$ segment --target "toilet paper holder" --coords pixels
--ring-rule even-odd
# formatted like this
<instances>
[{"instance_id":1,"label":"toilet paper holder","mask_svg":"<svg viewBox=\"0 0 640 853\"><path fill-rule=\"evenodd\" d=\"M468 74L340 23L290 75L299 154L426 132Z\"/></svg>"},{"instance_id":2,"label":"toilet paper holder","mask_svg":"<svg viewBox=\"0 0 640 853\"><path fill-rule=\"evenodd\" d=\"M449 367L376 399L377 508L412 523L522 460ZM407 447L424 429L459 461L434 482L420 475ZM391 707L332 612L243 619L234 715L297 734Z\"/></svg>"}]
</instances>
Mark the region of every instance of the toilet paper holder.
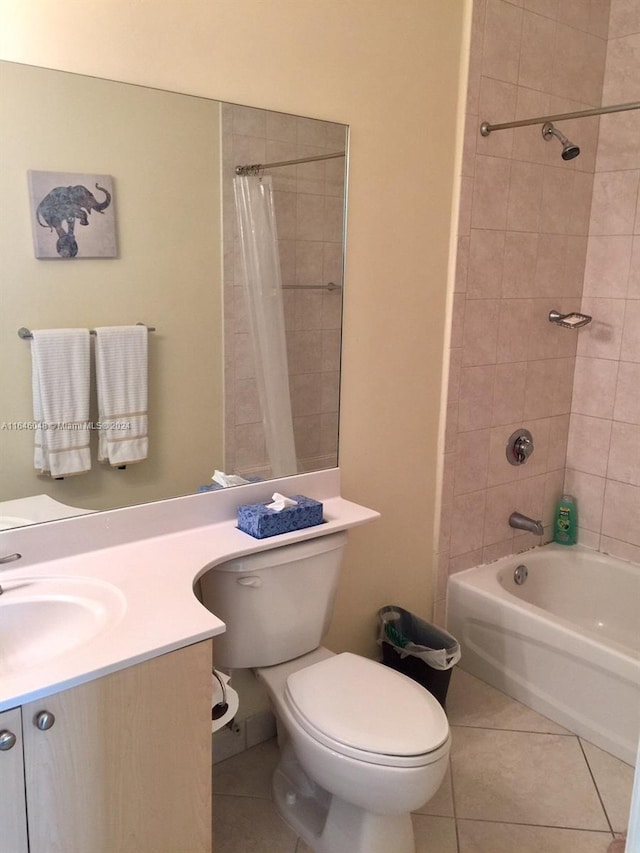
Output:
<instances>
[{"instance_id":1,"label":"toilet paper holder","mask_svg":"<svg viewBox=\"0 0 640 853\"><path fill-rule=\"evenodd\" d=\"M212 672L212 733L217 731L232 722L238 710L239 704L239 697L237 693L230 684L230 676L213 669Z\"/></svg>"}]
</instances>

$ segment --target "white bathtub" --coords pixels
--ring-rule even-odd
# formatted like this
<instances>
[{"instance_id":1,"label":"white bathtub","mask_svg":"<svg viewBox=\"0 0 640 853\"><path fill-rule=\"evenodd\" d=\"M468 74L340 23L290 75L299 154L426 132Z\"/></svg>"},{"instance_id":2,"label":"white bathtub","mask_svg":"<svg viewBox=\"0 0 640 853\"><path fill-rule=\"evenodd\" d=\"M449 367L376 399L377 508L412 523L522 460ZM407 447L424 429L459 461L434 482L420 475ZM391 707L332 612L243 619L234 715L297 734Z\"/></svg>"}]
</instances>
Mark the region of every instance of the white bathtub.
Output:
<instances>
[{"instance_id":1,"label":"white bathtub","mask_svg":"<svg viewBox=\"0 0 640 853\"><path fill-rule=\"evenodd\" d=\"M640 567L579 546L567 547L552 544L450 576L448 588L448 628L462 646L461 667L537 711L629 763L635 763L640 726ZM514 582L514 569L523 564L528 568L528 578L521 587Z\"/></svg>"}]
</instances>

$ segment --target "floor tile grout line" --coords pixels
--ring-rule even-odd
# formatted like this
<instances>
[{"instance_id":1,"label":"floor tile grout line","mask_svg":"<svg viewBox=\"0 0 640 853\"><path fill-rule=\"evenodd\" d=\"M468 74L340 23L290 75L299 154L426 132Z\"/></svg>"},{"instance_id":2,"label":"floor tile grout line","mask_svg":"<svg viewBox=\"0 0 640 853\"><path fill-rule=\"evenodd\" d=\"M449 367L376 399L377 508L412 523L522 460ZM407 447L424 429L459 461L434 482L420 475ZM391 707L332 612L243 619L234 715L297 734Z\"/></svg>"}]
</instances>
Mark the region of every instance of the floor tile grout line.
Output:
<instances>
[{"instance_id":1,"label":"floor tile grout line","mask_svg":"<svg viewBox=\"0 0 640 853\"><path fill-rule=\"evenodd\" d=\"M451 728L457 727L479 731L490 731L523 734L528 734L557 737L571 737L575 738L585 759L594 787L602 808L609 830L597 830L580 827L555 827L549 824L548 828L556 828L580 831L608 833L613 835L613 828L600 794L579 736L569 731L563 732L546 732L532 731L528 729L507 729L491 726L485 726L450 723ZM458 820L472 819L458 817L456 808L453 772L453 767L450 761L451 771L452 795L457 840L459 839L458 826ZM529 824L510 821L486 821L486 819L476 818L491 823L503 823L519 825L548 827L544 824ZM458 853L459 853L459 840L458 842Z\"/></svg>"},{"instance_id":2,"label":"floor tile grout line","mask_svg":"<svg viewBox=\"0 0 640 853\"><path fill-rule=\"evenodd\" d=\"M595 776L593 772L587 755L580 737L578 737L578 741L582 755L583 755L588 771L593 782L596 793L612 835L614 830L610 819L603 799L600 792Z\"/></svg>"},{"instance_id":3,"label":"floor tile grout line","mask_svg":"<svg viewBox=\"0 0 640 853\"><path fill-rule=\"evenodd\" d=\"M456 844L456 853L460 853L460 844L458 828L458 824L456 804L455 793L455 787L453 770L453 766L451 758L451 754L449 754L448 763L449 761L449 769L451 785L451 794L454 825Z\"/></svg>"},{"instance_id":4,"label":"floor tile grout line","mask_svg":"<svg viewBox=\"0 0 640 853\"><path fill-rule=\"evenodd\" d=\"M574 733L569 731L563 732L553 732L539 731L528 729L523 729L503 728L496 726L488 726L459 723L454 723L450 721L449 725L453 728L457 727L460 728L481 730L510 732L515 733L534 734L539 735L565 737L579 737Z\"/></svg>"},{"instance_id":5,"label":"floor tile grout line","mask_svg":"<svg viewBox=\"0 0 640 853\"><path fill-rule=\"evenodd\" d=\"M564 825L548 824L533 823L522 821L496 820L479 817L460 817L456 820L502 825L515 826L522 826L534 828L551 829L555 829L579 832L588 832L602 835L613 836L614 832L610 829L597 829Z\"/></svg>"}]
</instances>

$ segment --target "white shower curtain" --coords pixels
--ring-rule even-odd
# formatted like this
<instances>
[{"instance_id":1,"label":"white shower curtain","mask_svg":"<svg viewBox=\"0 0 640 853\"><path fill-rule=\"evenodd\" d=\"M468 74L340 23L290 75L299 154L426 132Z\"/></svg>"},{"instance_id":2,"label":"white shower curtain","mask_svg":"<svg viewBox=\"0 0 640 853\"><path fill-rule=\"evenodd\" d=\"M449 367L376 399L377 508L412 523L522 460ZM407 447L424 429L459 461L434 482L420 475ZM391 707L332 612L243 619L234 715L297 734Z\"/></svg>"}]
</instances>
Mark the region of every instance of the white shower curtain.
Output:
<instances>
[{"instance_id":1,"label":"white shower curtain","mask_svg":"<svg viewBox=\"0 0 640 853\"><path fill-rule=\"evenodd\" d=\"M265 433L265 441L273 477L297 474L297 468L290 397L281 275L271 177L237 176L233 180L242 262L245 279L256 367L256 377Z\"/></svg>"}]
</instances>

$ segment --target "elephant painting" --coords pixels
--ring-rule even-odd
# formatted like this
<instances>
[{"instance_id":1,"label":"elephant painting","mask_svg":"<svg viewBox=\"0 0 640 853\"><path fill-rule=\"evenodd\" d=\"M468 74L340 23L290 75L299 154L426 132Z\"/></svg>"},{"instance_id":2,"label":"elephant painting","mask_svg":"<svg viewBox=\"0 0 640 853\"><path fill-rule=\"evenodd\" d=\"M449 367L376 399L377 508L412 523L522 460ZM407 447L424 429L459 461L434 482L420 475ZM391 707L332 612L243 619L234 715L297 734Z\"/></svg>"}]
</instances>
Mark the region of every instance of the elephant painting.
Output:
<instances>
[{"instance_id":1,"label":"elephant painting","mask_svg":"<svg viewBox=\"0 0 640 853\"><path fill-rule=\"evenodd\" d=\"M43 257L75 258L79 251L76 225L91 226L89 217L94 212L102 214L112 204L112 194L104 185L105 181L95 181L95 188L101 194L98 199L87 187L89 181L72 185L56 185L43 196L41 191L37 194L33 176L48 175L50 188L52 178L80 178L89 176L60 175L32 172L32 203L35 207L34 239L36 240L36 256ZM45 228L57 235L55 246L56 255L52 255L53 242L47 241L47 250L38 255L38 244L43 242L42 236L36 234L36 227ZM81 251L81 257L114 256L115 251ZM84 249L85 242L84 235L80 242Z\"/></svg>"}]
</instances>

